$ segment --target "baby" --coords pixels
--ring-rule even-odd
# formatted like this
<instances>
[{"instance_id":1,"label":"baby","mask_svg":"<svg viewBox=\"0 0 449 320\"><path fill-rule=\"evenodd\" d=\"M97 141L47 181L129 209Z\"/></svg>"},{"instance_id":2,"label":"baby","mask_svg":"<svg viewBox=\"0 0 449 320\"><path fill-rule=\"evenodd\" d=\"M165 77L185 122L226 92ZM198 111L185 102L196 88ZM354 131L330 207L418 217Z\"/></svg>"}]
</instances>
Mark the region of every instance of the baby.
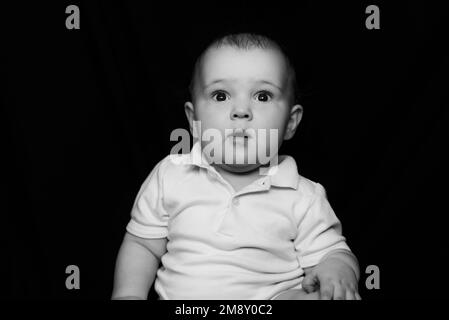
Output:
<instances>
[{"instance_id":1,"label":"baby","mask_svg":"<svg viewBox=\"0 0 449 320\"><path fill-rule=\"evenodd\" d=\"M244 33L228 35L213 42L197 60L190 87L191 101L185 103L185 111L194 137L198 135L197 124L201 126L201 132L215 132L213 142L208 142L207 134L200 134L189 154L169 155L158 163L144 182L136 198L124 239L117 258L112 299L146 299L152 283L160 299L338 299L359 300L358 288L359 270L357 260L348 247L341 233L341 225L327 200L324 188L319 184L299 175L295 160L288 155L278 156L278 151L283 141L292 138L301 120L303 109L297 102L298 97L295 72L287 56L274 41L264 36Z\"/></svg>"}]
</instances>

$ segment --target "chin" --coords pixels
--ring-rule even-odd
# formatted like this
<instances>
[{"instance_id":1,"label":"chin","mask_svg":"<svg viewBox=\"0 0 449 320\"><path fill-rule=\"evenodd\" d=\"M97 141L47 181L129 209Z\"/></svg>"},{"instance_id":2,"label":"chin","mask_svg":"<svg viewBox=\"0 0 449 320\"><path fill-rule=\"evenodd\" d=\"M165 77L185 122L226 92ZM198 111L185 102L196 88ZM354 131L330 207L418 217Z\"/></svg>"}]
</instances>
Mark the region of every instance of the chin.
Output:
<instances>
[{"instance_id":1,"label":"chin","mask_svg":"<svg viewBox=\"0 0 449 320\"><path fill-rule=\"evenodd\" d=\"M221 167L226 170L231 172L238 173L244 173L253 171L257 169L261 165L257 164L222 164Z\"/></svg>"}]
</instances>

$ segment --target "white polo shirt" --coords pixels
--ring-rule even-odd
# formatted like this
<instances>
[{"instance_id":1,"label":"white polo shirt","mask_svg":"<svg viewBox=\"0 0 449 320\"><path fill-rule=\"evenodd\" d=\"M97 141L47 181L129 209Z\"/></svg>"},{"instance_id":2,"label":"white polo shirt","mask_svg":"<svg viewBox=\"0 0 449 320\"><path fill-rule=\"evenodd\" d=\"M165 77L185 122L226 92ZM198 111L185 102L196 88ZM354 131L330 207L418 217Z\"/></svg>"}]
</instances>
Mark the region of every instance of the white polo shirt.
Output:
<instances>
[{"instance_id":1,"label":"white polo shirt","mask_svg":"<svg viewBox=\"0 0 449 320\"><path fill-rule=\"evenodd\" d=\"M167 251L161 258L162 266L157 272L155 289L161 299L261 299L270 300L283 291L293 288L300 288L304 273L303 268L314 266L330 251L338 249L349 249L341 232L341 225L326 198L324 187L319 184L300 176L294 159L289 156L280 156L276 172L272 175L266 175L238 192L206 161L197 141L189 154L167 156L157 164L143 184L136 198L131 214L131 219L126 229L130 233L143 238L168 238Z\"/></svg>"}]
</instances>

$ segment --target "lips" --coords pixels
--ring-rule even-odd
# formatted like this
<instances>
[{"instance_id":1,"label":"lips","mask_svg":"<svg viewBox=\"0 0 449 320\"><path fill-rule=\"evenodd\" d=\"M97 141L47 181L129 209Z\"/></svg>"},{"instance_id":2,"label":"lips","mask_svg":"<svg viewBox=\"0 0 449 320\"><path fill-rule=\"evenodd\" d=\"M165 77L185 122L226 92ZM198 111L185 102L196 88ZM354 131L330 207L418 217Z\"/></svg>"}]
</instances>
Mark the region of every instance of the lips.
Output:
<instances>
[{"instance_id":1,"label":"lips","mask_svg":"<svg viewBox=\"0 0 449 320\"><path fill-rule=\"evenodd\" d=\"M248 137L249 136L244 133L239 133L235 134L232 134L233 137L237 137L248 138Z\"/></svg>"},{"instance_id":2,"label":"lips","mask_svg":"<svg viewBox=\"0 0 449 320\"><path fill-rule=\"evenodd\" d=\"M244 129L235 129L233 133L229 135L231 136L229 137L235 137L250 138L250 135L246 133Z\"/></svg>"}]
</instances>

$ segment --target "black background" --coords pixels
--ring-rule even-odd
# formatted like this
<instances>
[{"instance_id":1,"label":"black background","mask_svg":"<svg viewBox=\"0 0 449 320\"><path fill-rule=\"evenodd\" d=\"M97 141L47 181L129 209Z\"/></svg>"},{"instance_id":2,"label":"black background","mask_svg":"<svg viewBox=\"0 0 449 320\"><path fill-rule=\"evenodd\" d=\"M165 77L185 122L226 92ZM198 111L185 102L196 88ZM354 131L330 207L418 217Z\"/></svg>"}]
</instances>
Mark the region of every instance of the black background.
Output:
<instances>
[{"instance_id":1,"label":"black background","mask_svg":"<svg viewBox=\"0 0 449 320\"><path fill-rule=\"evenodd\" d=\"M115 259L128 221L131 207L140 185L157 162L167 155L174 143L169 140L170 132L176 128L188 128L183 109L190 73L195 59L205 44L223 32L253 31L269 35L286 47L296 68L303 92L304 117L295 138L283 145L281 153L295 156L300 174L324 185L331 203L341 221L350 246L359 259L362 275L360 289L363 299L438 298L446 295L447 278L446 204L448 148L448 85L449 63L445 25L449 21L443 7L407 3L392 5L356 1L336 3L299 2L294 6L279 3L220 2L201 5L168 3L164 6L134 1L60 1L46 4L19 3L1 6L1 134L2 144L1 237L2 295L9 298L110 299ZM67 30L65 7L71 4L79 5L81 15L81 30ZM81 273L80 290L67 290L65 268L70 264L78 265ZM365 9L370 3L380 6L380 30L367 30ZM376 264L380 269L380 290L366 290L365 267Z\"/></svg>"}]
</instances>

